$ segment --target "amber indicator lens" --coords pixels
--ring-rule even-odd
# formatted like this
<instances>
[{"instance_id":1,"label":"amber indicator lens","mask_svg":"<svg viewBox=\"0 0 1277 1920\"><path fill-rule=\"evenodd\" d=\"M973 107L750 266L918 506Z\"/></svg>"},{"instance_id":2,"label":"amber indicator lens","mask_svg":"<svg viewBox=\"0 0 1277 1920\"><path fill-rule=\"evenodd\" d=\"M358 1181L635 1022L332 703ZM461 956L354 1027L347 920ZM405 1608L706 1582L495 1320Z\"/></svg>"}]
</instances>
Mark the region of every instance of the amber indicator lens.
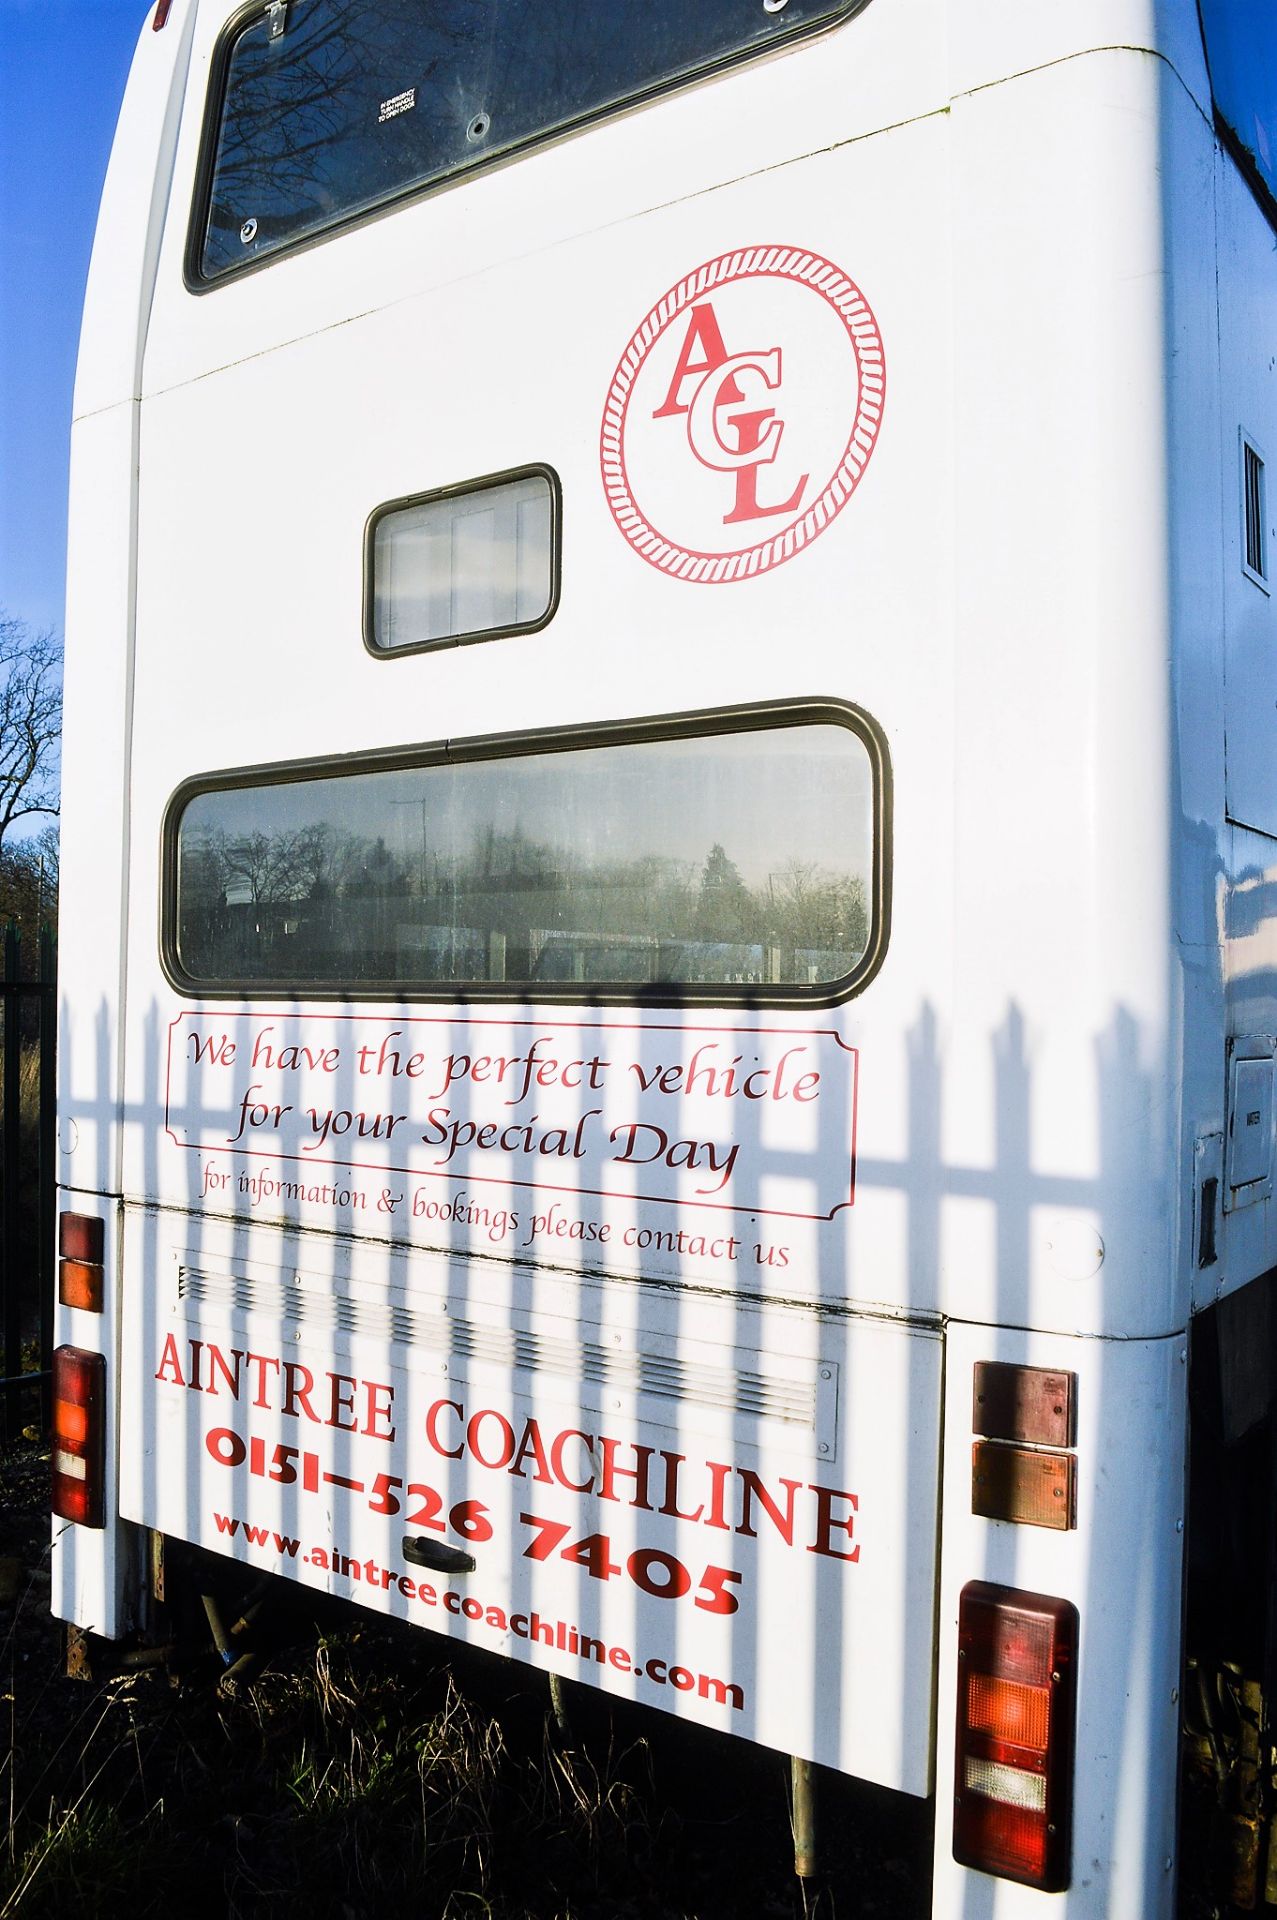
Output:
<instances>
[{"instance_id":1,"label":"amber indicator lens","mask_svg":"<svg viewBox=\"0 0 1277 1920\"><path fill-rule=\"evenodd\" d=\"M1076 1461L1074 1455L1046 1453L1000 1442L975 1441L972 1454L972 1511L982 1517L1067 1531L1075 1525L1076 1492Z\"/></svg>"},{"instance_id":2,"label":"amber indicator lens","mask_svg":"<svg viewBox=\"0 0 1277 1920\"><path fill-rule=\"evenodd\" d=\"M964 1865L1052 1892L1067 1888L1070 1877L1077 1613L1071 1602L974 1581L964 1588L960 1599L954 1855Z\"/></svg>"},{"instance_id":3,"label":"amber indicator lens","mask_svg":"<svg viewBox=\"0 0 1277 1920\"><path fill-rule=\"evenodd\" d=\"M105 1360L103 1355L63 1346L53 1354L52 1505L55 1516L99 1529L104 1523L105 1400Z\"/></svg>"},{"instance_id":4,"label":"amber indicator lens","mask_svg":"<svg viewBox=\"0 0 1277 1920\"><path fill-rule=\"evenodd\" d=\"M103 1309L103 1267L79 1261L61 1259L58 1268L58 1288L59 1300L62 1305L100 1313Z\"/></svg>"}]
</instances>

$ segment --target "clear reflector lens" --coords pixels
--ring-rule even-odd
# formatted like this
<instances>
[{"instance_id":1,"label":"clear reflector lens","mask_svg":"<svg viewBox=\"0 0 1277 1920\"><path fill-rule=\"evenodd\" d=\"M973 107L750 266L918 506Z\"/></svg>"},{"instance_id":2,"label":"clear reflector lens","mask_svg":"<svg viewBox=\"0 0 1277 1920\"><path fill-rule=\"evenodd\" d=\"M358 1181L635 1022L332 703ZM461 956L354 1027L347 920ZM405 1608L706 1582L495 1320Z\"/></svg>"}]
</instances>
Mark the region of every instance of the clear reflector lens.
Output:
<instances>
[{"instance_id":1,"label":"clear reflector lens","mask_svg":"<svg viewBox=\"0 0 1277 1920\"><path fill-rule=\"evenodd\" d=\"M965 1769L965 1785L967 1789L1021 1810L1044 1812L1046 1803L1046 1782L1044 1776L994 1762L968 1757Z\"/></svg>"}]
</instances>

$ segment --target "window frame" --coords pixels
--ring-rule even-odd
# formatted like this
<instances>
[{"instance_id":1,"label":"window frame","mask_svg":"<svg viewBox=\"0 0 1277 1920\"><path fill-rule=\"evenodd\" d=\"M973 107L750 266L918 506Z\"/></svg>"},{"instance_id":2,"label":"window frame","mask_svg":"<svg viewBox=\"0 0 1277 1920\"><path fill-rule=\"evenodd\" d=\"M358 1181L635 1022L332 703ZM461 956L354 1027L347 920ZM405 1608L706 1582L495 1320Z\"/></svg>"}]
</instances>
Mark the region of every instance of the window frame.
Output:
<instances>
[{"instance_id":1,"label":"window frame","mask_svg":"<svg viewBox=\"0 0 1277 1920\"><path fill-rule=\"evenodd\" d=\"M552 141L571 138L602 121L624 114L673 92L713 80L734 67L793 49L824 33L838 29L866 9L873 0L838 0L838 10L831 16L800 27L765 45L740 49L693 70L637 89L618 101L560 123L487 155L479 153L445 174L397 188L368 205L333 220L262 255L228 267L211 276L204 274L201 262L232 53L237 37L266 12L266 0L249 0L229 17L217 38L210 61L183 260L183 280L189 293L203 295L381 217L397 208L519 158Z\"/></svg>"},{"instance_id":2,"label":"window frame","mask_svg":"<svg viewBox=\"0 0 1277 1920\"><path fill-rule=\"evenodd\" d=\"M162 820L159 919L159 959L168 984L185 998L207 1001L381 1002L462 1005L474 1003L800 1009L836 1006L860 994L878 972L890 941L892 868L892 771L887 741L879 724L863 708L835 698L812 697L424 743L396 748L259 764L193 776L180 783L168 800ZM872 792L869 940L857 966L837 981L817 984L737 985L717 982L608 985L576 982L442 982L434 987L401 982L198 979L184 971L178 947L179 836L183 813L193 799L211 793L376 772L519 758L638 743L833 724L855 734L868 754Z\"/></svg>"},{"instance_id":3,"label":"window frame","mask_svg":"<svg viewBox=\"0 0 1277 1920\"><path fill-rule=\"evenodd\" d=\"M561 481L556 471L546 463L530 464L385 501L373 509L365 525L363 553L364 572L362 634L365 650L379 662L425 653L540 632L553 620L560 602L563 510ZM396 512L463 497L529 478L543 478L548 484L550 499L550 591L546 611L535 620L480 629L394 647L379 646L375 638L375 588L374 561L377 531L381 521Z\"/></svg>"},{"instance_id":4,"label":"window frame","mask_svg":"<svg viewBox=\"0 0 1277 1920\"><path fill-rule=\"evenodd\" d=\"M1239 430L1240 486L1240 560L1242 573L1268 597L1271 593L1267 495L1268 489L1266 456L1254 436L1242 425ZM1258 569L1251 565L1248 555L1250 524L1249 518L1248 453L1256 463L1258 519L1256 527L1261 565Z\"/></svg>"}]
</instances>

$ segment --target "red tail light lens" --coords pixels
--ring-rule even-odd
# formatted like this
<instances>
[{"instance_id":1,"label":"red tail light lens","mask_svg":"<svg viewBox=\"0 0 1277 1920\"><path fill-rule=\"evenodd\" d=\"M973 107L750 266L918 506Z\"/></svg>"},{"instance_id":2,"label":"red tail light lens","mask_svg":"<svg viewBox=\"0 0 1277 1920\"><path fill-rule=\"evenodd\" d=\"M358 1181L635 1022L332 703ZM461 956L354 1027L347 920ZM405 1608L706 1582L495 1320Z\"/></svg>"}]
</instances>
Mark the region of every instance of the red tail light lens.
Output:
<instances>
[{"instance_id":1,"label":"red tail light lens","mask_svg":"<svg viewBox=\"0 0 1277 1920\"><path fill-rule=\"evenodd\" d=\"M959 1863L1047 1891L1062 1891L1069 1885L1070 1870L1078 1614L1071 1602L974 1581L964 1588L960 1599L954 1854Z\"/></svg>"},{"instance_id":2,"label":"red tail light lens","mask_svg":"<svg viewBox=\"0 0 1277 1920\"><path fill-rule=\"evenodd\" d=\"M152 24L154 31L160 31L165 25L171 10L172 0L158 0Z\"/></svg>"},{"instance_id":3,"label":"red tail light lens","mask_svg":"<svg viewBox=\"0 0 1277 1920\"><path fill-rule=\"evenodd\" d=\"M104 1521L105 1412L105 1360L102 1355L62 1346L53 1355L52 1505L55 1516L91 1527L102 1528Z\"/></svg>"}]
</instances>

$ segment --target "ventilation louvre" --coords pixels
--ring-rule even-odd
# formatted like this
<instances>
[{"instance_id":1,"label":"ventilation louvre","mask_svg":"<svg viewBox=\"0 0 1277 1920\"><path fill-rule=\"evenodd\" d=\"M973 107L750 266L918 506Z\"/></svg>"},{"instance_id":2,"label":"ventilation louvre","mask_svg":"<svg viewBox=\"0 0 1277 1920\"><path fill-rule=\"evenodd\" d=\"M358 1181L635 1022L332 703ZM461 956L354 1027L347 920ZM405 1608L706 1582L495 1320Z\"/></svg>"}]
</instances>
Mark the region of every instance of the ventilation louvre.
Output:
<instances>
[{"instance_id":1,"label":"ventilation louvre","mask_svg":"<svg viewBox=\"0 0 1277 1920\"><path fill-rule=\"evenodd\" d=\"M283 1322L392 1342L447 1359L470 1360L522 1371L544 1373L676 1402L688 1402L733 1414L779 1421L814 1432L819 1412L815 1364L806 1378L707 1366L665 1354L608 1349L592 1343L556 1338L510 1325L490 1325L442 1314L431 1314L390 1302L374 1302L241 1274L218 1273L190 1264L178 1265L178 1297L183 1301L246 1313L261 1313Z\"/></svg>"}]
</instances>

